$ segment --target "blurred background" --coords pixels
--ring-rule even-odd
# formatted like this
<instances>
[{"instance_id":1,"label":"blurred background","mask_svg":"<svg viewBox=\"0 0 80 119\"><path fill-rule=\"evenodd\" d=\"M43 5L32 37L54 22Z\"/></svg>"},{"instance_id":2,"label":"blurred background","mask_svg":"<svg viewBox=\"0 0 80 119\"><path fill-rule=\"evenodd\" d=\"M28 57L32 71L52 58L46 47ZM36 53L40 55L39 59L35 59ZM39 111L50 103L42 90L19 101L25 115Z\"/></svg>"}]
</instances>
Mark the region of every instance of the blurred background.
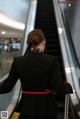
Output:
<instances>
[{"instance_id":1,"label":"blurred background","mask_svg":"<svg viewBox=\"0 0 80 119\"><path fill-rule=\"evenodd\" d=\"M14 57L18 55L19 55L19 53L21 41L23 37L24 27L25 29L25 24L27 13L28 6L29 4L29 0L6 0L8 1L4 0L0 0L0 77L1 77L5 74L10 70L10 66Z\"/></svg>"}]
</instances>

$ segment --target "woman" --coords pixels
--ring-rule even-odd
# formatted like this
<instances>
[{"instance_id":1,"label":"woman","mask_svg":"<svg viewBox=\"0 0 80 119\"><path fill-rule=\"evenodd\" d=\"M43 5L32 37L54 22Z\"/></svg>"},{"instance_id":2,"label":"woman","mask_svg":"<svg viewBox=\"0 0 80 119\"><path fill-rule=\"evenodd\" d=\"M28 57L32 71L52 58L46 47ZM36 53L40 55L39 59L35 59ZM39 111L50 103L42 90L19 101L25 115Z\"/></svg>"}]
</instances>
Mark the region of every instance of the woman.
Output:
<instances>
[{"instance_id":1,"label":"woman","mask_svg":"<svg viewBox=\"0 0 80 119\"><path fill-rule=\"evenodd\" d=\"M11 91L15 84L18 79L20 79L22 87L22 106L21 113L19 117L19 119L57 119L57 108L56 101L53 95L52 96L52 91L55 90L57 94L62 94L64 95L68 93L72 93L72 89L70 85L67 83L64 84L61 78L59 69L58 64L53 56L44 53L44 52L46 44L46 40L44 35L42 31L38 29L35 29L28 34L27 43L28 47L27 52L23 55L25 56L21 56L14 58L9 75L5 82L1 85L0 89L0 93L5 93Z\"/></svg>"}]
</instances>

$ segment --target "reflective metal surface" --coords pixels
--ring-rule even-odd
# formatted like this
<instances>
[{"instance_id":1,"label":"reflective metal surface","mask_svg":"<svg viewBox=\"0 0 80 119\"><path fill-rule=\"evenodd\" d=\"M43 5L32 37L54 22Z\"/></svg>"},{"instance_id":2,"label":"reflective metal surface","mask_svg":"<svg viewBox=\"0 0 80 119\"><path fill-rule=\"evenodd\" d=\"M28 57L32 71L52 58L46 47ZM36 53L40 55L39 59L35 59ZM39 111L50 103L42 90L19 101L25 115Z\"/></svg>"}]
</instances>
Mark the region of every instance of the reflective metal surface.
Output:
<instances>
[{"instance_id":1,"label":"reflective metal surface","mask_svg":"<svg viewBox=\"0 0 80 119\"><path fill-rule=\"evenodd\" d=\"M80 0L59 0L59 3L61 7L63 15L64 18L68 27L68 29L70 33L73 43L75 50L79 63L80 63L80 54L79 49L80 51L80 44L79 46L80 42L80 39L79 41L80 37Z\"/></svg>"},{"instance_id":2,"label":"reflective metal surface","mask_svg":"<svg viewBox=\"0 0 80 119\"><path fill-rule=\"evenodd\" d=\"M80 0L66 0L68 1L62 0L58 0L59 2L60 7L62 12L63 18L67 27L68 33L68 40L70 44L69 44L71 48L72 56L74 64L74 65L75 66L71 67L71 71L76 73L77 74L73 77L74 81L74 82L78 96L78 97L80 101L80 51L79 53L80 49L80 39L79 41L80 37ZM71 42L72 44L74 46L71 46ZM75 51L72 51L73 50Z\"/></svg>"},{"instance_id":3,"label":"reflective metal surface","mask_svg":"<svg viewBox=\"0 0 80 119\"><path fill-rule=\"evenodd\" d=\"M78 60L79 62L78 56L80 47L79 42L80 42L79 37L80 34L77 33L79 32L80 18L79 12L80 7L77 6L80 6L80 0L54 0L52 1L57 4L54 5L56 16L57 24L59 33L60 43L62 51L63 58L65 71L66 77L67 79L73 87L74 93L70 95L70 97L71 99L77 114L78 118L80 118L79 111L80 113L80 66ZM75 33L77 37L76 38L74 37ZM76 25L76 27L74 27L76 23L77 27ZM75 28L75 32L74 34L74 30ZM78 50L78 55L77 53ZM79 22L77 23L75 22Z\"/></svg>"}]
</instances>

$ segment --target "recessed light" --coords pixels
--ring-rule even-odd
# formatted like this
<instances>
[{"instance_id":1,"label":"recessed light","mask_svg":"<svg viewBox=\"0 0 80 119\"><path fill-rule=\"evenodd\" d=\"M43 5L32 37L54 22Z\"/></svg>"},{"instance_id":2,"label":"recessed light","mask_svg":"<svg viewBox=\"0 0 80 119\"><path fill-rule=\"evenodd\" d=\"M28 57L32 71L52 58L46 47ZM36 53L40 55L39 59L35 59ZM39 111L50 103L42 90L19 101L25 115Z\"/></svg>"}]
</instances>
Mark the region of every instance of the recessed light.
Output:
<instances>
[{"instance_id":1,"label":"recessed light","mask_svg":"<svg viewBox=\"0 0 80 119\"><path fill-rule=\"evenodd\" d=\"M2 31L1 34L5 34L5 31Z\"/></svg>"}]
</instances>

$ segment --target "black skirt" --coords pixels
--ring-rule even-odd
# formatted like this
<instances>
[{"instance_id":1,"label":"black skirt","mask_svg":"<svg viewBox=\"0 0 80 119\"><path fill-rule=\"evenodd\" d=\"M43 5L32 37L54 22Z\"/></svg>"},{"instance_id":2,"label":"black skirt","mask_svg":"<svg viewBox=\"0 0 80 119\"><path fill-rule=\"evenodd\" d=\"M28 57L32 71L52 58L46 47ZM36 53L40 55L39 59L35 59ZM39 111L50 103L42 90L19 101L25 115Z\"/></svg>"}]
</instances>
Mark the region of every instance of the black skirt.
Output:
<instances>
[{"instance_id":1,"label":"black skirt","mask_svg":"<svg viewBox=\"0 0 80 119\"><path fill-rule=\"evenodd\" d=\"M19 118L17 119L57 119L56 115L55 114L53 118L53 116L47 117L46 116L40 117L36 117L28 115L20 114Z\"/></svg>"},{"instance_id":2,"label":"black skirt","mask_svg":"<svg viewBox=\"0 0 80 119\"><path fill-rule=\"evenodd\" d=\"M46 119L49 117L49 118L50 119L50 117L53 117L53 119L57 119L57 107L55 99L53 95L52 94L42 95L32 95L34 94L30 95L23 94L22 96L21 103L21 108L20 106L21 110L20 111L21 115L25 115L33 117L32 119L37 117L38 118L42 119L40 118L44 117L48 117Z\"/></svg>"}]
</instances>

